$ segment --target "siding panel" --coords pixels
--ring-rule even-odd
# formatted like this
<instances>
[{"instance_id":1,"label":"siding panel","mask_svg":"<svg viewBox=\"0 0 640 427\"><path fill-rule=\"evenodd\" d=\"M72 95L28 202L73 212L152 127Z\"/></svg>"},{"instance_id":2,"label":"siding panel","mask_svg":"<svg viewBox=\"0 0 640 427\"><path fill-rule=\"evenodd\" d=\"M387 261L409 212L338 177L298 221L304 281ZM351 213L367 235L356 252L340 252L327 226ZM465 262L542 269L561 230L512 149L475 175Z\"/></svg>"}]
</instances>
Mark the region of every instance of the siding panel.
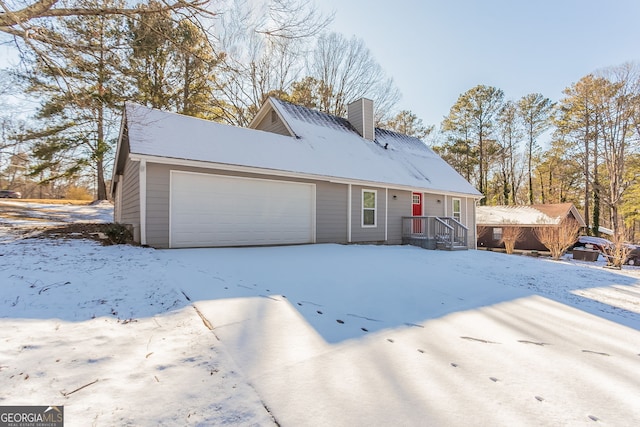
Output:
<instances>
[{"instance_id":1,"label":"siding panel","mask_svg":"<svg viewBox=\"0 0 640 427\"><path fill-rule=\"evenodd\" d=\"M134 162L127 158L125 165L122 182L117 185L122 185L121 212L120 222L123 224L130 224L133 228L134 240L140 242L140 207L139 196L140 192L139 185L139 162Z\"/></svg>"},{"instance_id":2,"label":"siding panel","mask_svg":"<svg viewBox=\"0 0 640 427\"><path fill-rule=\"evenodd\" d=\"M407 191L389 190L388 225L388 239L387 244L402 244L402 216L412 216L412 192ZM392 199L395 194L396 199Z\"/></svg>"},{"instance_id":3,"label":"siding panel","mask_svg":"<svg viewBox=\"0 0 640 427\"><path fill-rule=\"evenodd\" d=\"M267 113L263 119L258 123L255 129L265 131L282 135L287 136L291 136L284 123L271 109L272 112Z\"/></svg>"},{"instance_id":4,"label":"siding panel","mask_svg":"<svg viewBox=\"0 0 640 427\"><path fill-rule=\"evenodd\" d=\"M341 184L335 184L323 182L316 182L316 241L319 243L347 243L347 234L348 186Z\"/></svg>"}]
</instances>

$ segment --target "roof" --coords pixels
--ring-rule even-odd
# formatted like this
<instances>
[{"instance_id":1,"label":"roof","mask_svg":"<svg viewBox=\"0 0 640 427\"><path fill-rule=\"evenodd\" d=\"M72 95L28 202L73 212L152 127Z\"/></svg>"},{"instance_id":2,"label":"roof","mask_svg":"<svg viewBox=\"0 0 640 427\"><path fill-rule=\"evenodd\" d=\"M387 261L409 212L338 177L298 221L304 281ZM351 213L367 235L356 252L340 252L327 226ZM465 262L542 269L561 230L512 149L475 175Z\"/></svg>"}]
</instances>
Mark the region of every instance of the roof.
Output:
<instances>
[{"instance_id":1,"label":"roof","mask_svg":"<svg viewBox=\"0 0 640 427\"><path fill-rule=\"evenodd\" d=\"M556 225L571 213L578 222L582 228L586 226L582 217L572 203L561 203L559 204L549 204L523 205L516 206L512 205L506 206L478 206L476 210L476 221L478 225L493 226L522 225L528 226L543 225Z\"/></svg>"},{"instance_id":2,"label":"roof","mask_svg":"<svg viewBox=\"0 0 640 427\"><path fill-rule=\"evenodd\" d=\"M432 190L481 198L481 194L439 156L418 139L377 128L375 142L364 140L345 119L270 98L262 109L275 109L295 135L285 136L269 132L227 125L129 103L125 107L125 120L130 153L144 156L214 163L218 165L242 166L269 170L274 174L280 171L312 177L414 188L418 190Z\"/></svg>"}]
</instances>

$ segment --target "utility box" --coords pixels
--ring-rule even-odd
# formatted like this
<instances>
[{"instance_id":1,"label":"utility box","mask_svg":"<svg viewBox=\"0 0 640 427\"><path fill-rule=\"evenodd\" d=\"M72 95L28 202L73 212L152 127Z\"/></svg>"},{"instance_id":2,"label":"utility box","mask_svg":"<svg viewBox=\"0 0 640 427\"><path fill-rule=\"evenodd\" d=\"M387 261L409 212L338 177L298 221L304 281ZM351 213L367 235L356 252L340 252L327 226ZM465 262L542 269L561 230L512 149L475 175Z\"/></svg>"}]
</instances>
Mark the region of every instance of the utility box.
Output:
<instances>
[{"instance_id":1,"label":"utility box","mask_svg":"<svg viewBox=\"0 0 640 427\"><path fill-rule=\"evenodd\" d=\"M594 262L597 260L600 253L599 251L591 249L573 248L573 259L578 260Z\"/></svg>"}]
</instances>

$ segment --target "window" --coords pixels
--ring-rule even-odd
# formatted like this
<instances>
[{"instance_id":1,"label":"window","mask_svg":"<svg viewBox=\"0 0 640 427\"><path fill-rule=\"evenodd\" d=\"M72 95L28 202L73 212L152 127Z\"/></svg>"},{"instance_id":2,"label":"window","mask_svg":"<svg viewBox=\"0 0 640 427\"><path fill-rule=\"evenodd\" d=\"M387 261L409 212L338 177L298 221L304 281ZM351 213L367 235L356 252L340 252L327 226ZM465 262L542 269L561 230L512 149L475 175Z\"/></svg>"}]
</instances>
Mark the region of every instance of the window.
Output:
<instances>
[{"instance_id":1,"label":"window","mask_svg":"<svg viewBox=\"0 0 640 427\"><path fill-rule=\"evenodd\" d=\"M413 203L414 205L418 205L421 204L421 195L419 194L413 194Z\"/></svg>"},{"instance_id":2,"label":"window","mask_svg":"<svg viewBox=\"0 0 640 427\"><path fill-rule=\"evenodd\" d=\"M493 240L498 241L499 241L502 239L503 229L498 227L494 227L493 230Z\"/></svg>"},{"instance_id":3,"label":"window","mask_svg":"<svg viewBox=\"0 0 640 427\"><path fill-rule=\"evenodd\" d=\"M362 227L376 227L377 213L376 211L377 207L377 190L362 190Z\"/></svg>"},{"instance_id":4,"label":"window","mask_svg":"<svg viewBox=\"0 0 640 427\"><path fill-rule=\"evenodd\" d=\"M452 199L453 208L452 210L453 218L457 220L459 222L461 222L461 200L459 199Z\"/></svg>"}]
</instances>

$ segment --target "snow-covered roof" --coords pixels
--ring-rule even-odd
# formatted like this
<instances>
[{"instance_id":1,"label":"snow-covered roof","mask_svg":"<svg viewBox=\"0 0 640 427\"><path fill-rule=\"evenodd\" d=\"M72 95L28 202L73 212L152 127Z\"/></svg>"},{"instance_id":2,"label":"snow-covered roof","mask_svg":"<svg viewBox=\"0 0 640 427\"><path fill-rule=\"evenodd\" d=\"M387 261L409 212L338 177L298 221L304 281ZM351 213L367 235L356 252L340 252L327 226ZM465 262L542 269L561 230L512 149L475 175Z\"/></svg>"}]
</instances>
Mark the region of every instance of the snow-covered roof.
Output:
<instances>
[{"instance_id":1,"label":"snow-covered roof","mask_svg":"<svg viewBox=\"0 0 640 427\"><path fill-rule=\"evenodd\" d=\"M130 153L141 155L206 162L226 165L241 166L306 175L312 177L350 181L367 182L392 186L410 187L419 190L432 190L481 198L480 193L439 156L418 139L376 128L376 142L368 141L362 138L345 119L329 115L270 98L268 104L278 111L296 136L285 136L269 132L227 125L129 103L125 107Z\"/></svg>"},{"instance_id":2,"label":"snow-covered roof","mask_svg":"<svg viewBox=\"0 0 640 427\"><path fill-rule=\"evenodd\" d=\"M479 206L476 210L476 221L478 225L494 225L498 226L515 225L556 225L571 213L582 227L586 226L583 219L577 211L572 203L562 203L558 204L544 204L521 206L516 206L512 205L506 206Z\"/></svg>"}]
</instances>

